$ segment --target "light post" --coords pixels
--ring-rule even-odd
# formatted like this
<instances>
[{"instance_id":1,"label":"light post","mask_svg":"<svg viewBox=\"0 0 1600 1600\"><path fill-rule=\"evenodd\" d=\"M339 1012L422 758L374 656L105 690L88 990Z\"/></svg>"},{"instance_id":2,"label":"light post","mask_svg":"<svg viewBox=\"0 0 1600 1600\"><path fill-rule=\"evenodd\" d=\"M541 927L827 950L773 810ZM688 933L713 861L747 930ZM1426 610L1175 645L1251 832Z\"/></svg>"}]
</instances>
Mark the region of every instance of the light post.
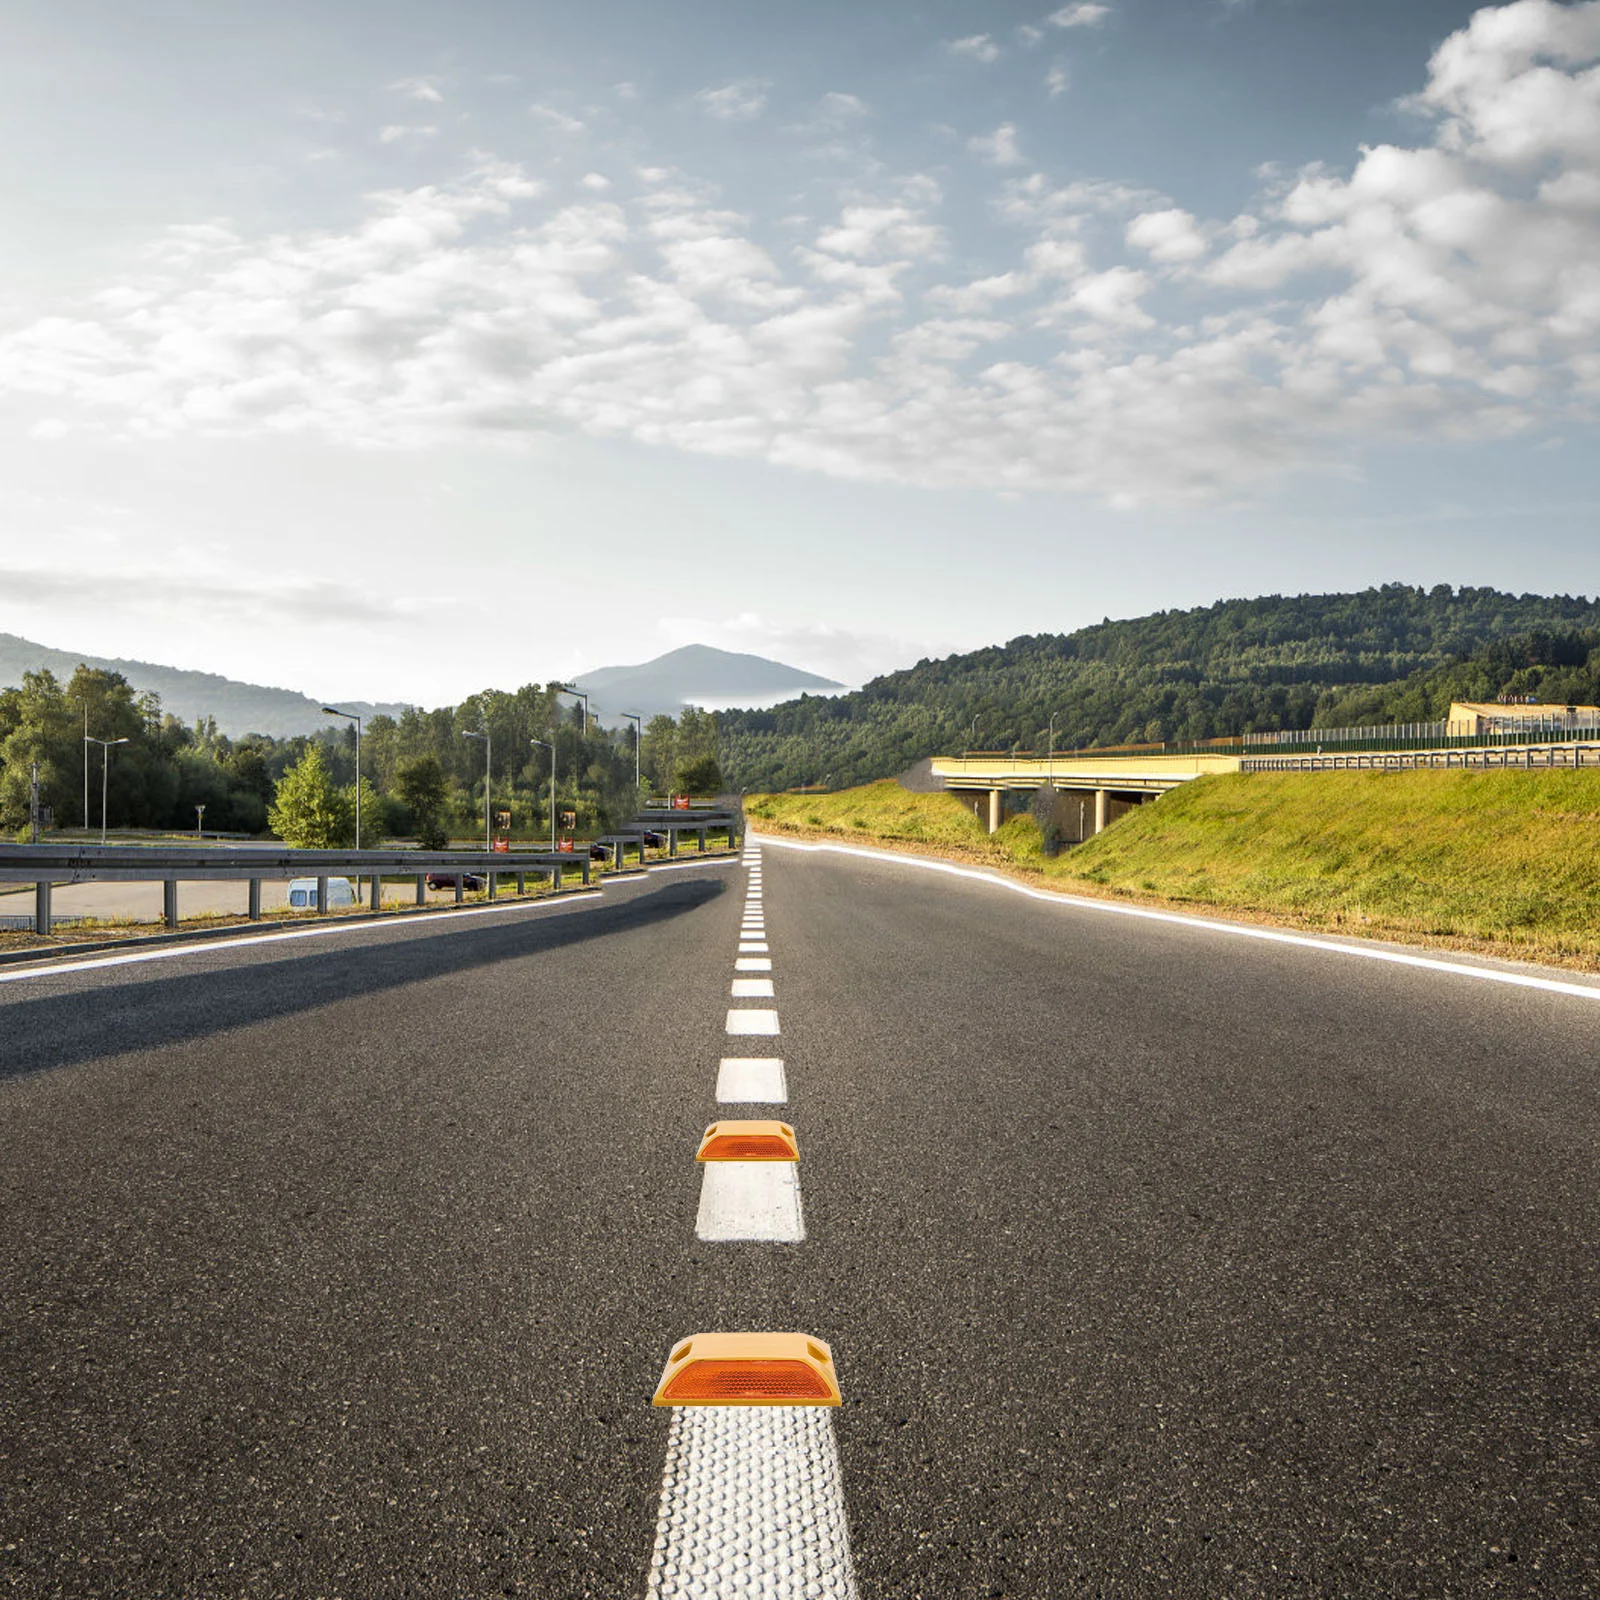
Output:
<instances>
[{"instance_id":1,"label":"light post","mask_svg":"<svg viewBox=\"0 0 1600 1600\"><path fill-rule=\"evenodd\" d=\"M1054 723L1059 713L1052 713L1049 723L1049 785L1054 791L1053 761L1054 757Z\"/></svg>"},{"instance_id":2,"label":"light post","mask_svg":"<svg viewBox=\"0 0 1600 1600\"><path fill-rule=\"evenodd\" d=\"M641 778L640 769L640 748L642 732L642 718L639 714L623 712L619 714L626 720L632 720L635 724L635 784L636 798Z\"/></svg>"},{"instance_id":3,"label":"light post","mask_svg":"<svg viewBox=\"0 0 1600 1600\"><path fill-rule=\"evenodd\" d=\"M529 744L550 750L551 757L551 772L550 809L551 831L551 852L555 854L556 846L556 750L554 742L554 730L552 730L552 741L548 742L532 738Z\"/></svg>"},{"instance_id":4,"label":"light post","mask_svg":"<svg viewBox=\"0 0 1600 1600\"><path fill-rule=\"evenodd\" d=\"M484 741L486 749L485 784L485 849L488 854L492 849L490 798L492 747L491 735L487 732L464 731L462 737Z\"/></svg>"},{"instance_id":5,"label":"light post","mask_svg":"<svg viewBox=\"0 0 1600 1600\"><path fill-rule=\"evenodd\" d=\"M114 746L130 742L127 737L108 740L86 737L86 743L100 744L103 751L102 820L101 846L106 845L107 823L107 805L109 754L109 749Z\"/></svg>"},{"instance_id":6,"label":"light post","mask_svg":"<svg viewBox=\"0 0 1600 1600\"><path fill-rule=\"evenodd\" d=\"M90 825L88 809L89 799L89 748L90 739L88 733L89 711L86 697L83 705L84 727L83 751L83 827L86 833Z\"/></svg>"},{"instance_id":7,"label":"light post","mask_svg":"<svg viewBox=\"0 0 1600 1600\"><path fill-rule=\"evenodd\" d=\"M582 701L583 707L583 729L585 740L588 733L589 707L589 696L587 692L578 690L574 686L564 685L557 685L558 691L572 696Z\"/></svg>"},{"instance_id":8,"label":"light post","mask_svg":"<svg viewBox=\"0 0 1600 1600\"><path fill-rule=\"evenodd\" d=\"M360 753L361 755L362 719L359 715L328 706L321 707L323 714L347 719L355 722L356 732L355 805L355 849L359 852L361 848L361 816L362 806Z\"/></svg>"},{"instance_id":9,"label":"light post","mask_svg":"<svg viewBox=\"0 0 1600 1600\"><path fill-rule=\"evenodd\" d=\"M197 815L197 840L203 840L203 817L206 805L202 803L196 804L195 808Z\"/></svg>"}]
</instances>

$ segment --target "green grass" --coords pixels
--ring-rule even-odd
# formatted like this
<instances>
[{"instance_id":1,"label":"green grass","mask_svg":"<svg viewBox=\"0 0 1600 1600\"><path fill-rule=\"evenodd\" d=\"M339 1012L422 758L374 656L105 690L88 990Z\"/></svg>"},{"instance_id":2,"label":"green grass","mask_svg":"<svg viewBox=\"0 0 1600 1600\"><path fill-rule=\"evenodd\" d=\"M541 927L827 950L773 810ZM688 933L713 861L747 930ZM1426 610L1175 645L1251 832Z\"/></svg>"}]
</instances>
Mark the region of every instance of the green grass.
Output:
<instances>
[{"instance_id":1,"label":"green grass","mask_svg":"<svg viewBox=\"0 0 1600 1600\"><path fill-rule=\"evenodd\" d=\"M824 819L806 831L863 836L849 819L863 817L874 837L986 860L1077 889L1252 916L1298 926L1491 948L1503 954L1600 966L1600 772L1421 772L1397 773L1263 774L1203 778L1123 818L1097 838L1048 860L1031 817L1014 817L992 838L954 796L908 794L890 781L829 796L761 796L746 804L758 826L794 828L804 812Z\"/></svg>"}]
</instances>

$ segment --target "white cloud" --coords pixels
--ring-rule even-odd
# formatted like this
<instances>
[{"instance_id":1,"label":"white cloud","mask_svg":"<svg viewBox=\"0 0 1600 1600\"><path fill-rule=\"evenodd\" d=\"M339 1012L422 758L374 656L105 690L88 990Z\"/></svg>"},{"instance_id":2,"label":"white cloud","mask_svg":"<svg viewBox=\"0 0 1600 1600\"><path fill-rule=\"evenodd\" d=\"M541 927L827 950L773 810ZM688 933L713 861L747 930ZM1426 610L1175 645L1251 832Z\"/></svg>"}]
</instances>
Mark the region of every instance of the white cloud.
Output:
<instances>
[{"instance_id":1,"label":"white cloud","mask_svg":"<svg viewBox=\"0 0 1600 1600\"><path fill-rule=\"evenodd\" d=\"M1115 502L1234 498L1288 470L1339 466L1368 439L1495 438L1521 431L1592 429L1600 397L1600 155L1587 110L1600 96L1600 0L1565 6L1520 0L1475 18L1438 50L1413 107L1427 120L1418 143L1365 149L1350 167L1267 175L1257 204L1233 220L1198 219L1169 197L1115 182L1056 183L1044 172L984 178L1003 229L971 233L927 177L844 191L809 239L790 226L794 195L775 196L770 217L740 215L691 177L662 167L639 172L645 193L623 205L595 187L547 195L517 166L488 161L456 180L376 193L353 225L256 237L225 221L172 227L130 275L0 338L0 388L81 429L107 424L127 439L309 433L367 449L473 437L507 445L573 430L698 453L744 456L849 479L1096 494ZM940 281L944 259L963 262L961 282Z\"/></svg>"},{"instance_id":2,"label":"white cloud","mask_svg":"<svg viewBox=\"0 0 1600 1600\"><path fill-rule=\"evenodd\" d=\"M756 80L746 79L727 84L719 88L702 90L693 98L710 115L720 120L747 120L760 115L767 103L766 85Z\"/></svg>"},{"instance_id":3,"label":"white cloud","mask_svg":"<svg viewBox=\"0 0 1600 1600\"><path fill-rule=\"evenodd\" d=\"M1078 3L1065 5L1050 15L1049 22L1054 26L1061 29L1099 25L1111 12L1110 6L1086 0L1078 0Z\"/></svg>"},{"instance_id":4,"label":"white cloud","mask_svg":"<svg viewBox=\"0 0 1600 1600\"><path fill-rule=\"evenodd\" d=\"M855 95L841 92L829 92L823 95L819 103L819 114L827 122L838 125L851 123L868 115L869 109L866 103Z\"/></svg>"},{"instance_id":5,"label":"white cloud","mask_svg":"<svg viewBox=\"0 0 1600 1600\"><path fill-rule=\"evenodd\" d=\"M1155 261L1163 263L1189 262L1204 254L1209 247L1194 218L1188 212L1175 208L1167 208L1157 211L1141 213L1126 226L1125 237L1129 245L1145 252Z\"/></svg>"},{"instance_id":6,"label":"white cloud","mask_svg":"<svg viewBox=\"0 0 1600 1600\"><path fill-rule=\"evenodd\" d=\"M1070 81L1067 67L1058 62L1050 68L1046 75L1046 86L1050 97L1055 99L1067 91Z\"/></svg>"},{"instance_id":7,"label":"white cloud","mask_svg":"<svg viewBox=\"0 0 1600 1600\"><path fill-rule=\"evenodd\" d=\"M1032 25L1024 24L1018 27L1017 31L1018 39L1025 48L1032 48L1043 40L1046 36L1042 29Z\"/></svg>"},{"instance_id":8,"label":"white cloud","mask_svg":"<svg viewBox=\"0 0 1600 1600\"><path fill-rule=\"evenodd\" d=\"M1017 146L1015 126L1004 122L990 135L976 136L968 140L968 148L993 165L1002 166L1013 166L1022 164L1023 159Z\"/></svg>"},{"instance_id":9,"label":"white cloud","mask_svg":"<svg viewBox=\"0 0 1600 1600\"><path fill-rule=\"evenodd\" d=\"M558 132L565 134L574 134L584 131L585 125L582 121L558 109L547 105L537 103L529 106L529 114L536 118Z\"/></svg>"},{"instance_id":10,"label":"white cloud","mask_svg":"<svg viewBox=\"0 0 1600 1600\"><path fill-rule=\"evenodd\" d=\"M434 79L420 77L402 78L389 86L391 89L408 95L415 100L431 103L441 103L443 98Z\"/></svg>"},{"instance_id":11,"label":"white cloud","mask_svg":"<svg viewBox=\"0 0 1600 1600\"><path fill-rule=\"evenodd\" d=\"M611 181L601 174L596 172L589 172L580 180L583 187L593 192L603 192L611 188Z\"/></svg>"},{"instance_id":12,"label":"white cloud","mask_svg":"<svg viewBox=\"0 0 1600 1600\"><path fill-rule=\"evenodd\" d=\"M412 139L425 139L437 135L437 127L430 125L387 125L382 127L379 134L380 142L387 144Z\"/></svg>"},{"instance_id":13,"label":"white cloud","mask_svg":"<svg viewBox=\"0 0 1600 1600\"><path fill-rule=\"evenodd\" d=\"M622 81L613 85L612 92L621 100L630 102L637 99L639 92L636 85L628 81Z\"/></svg>"},{"instance_id":14,"label":"white cloud","mask_svg":"<svg viewBox=\"0 0 1600 1600\"><path fill-rule=\"evenodd\" d=\"M951 54L989 64L997 60L1001 51L990 35L984 33L946 42L946 48Z\"/></svg>"}]
</instances>

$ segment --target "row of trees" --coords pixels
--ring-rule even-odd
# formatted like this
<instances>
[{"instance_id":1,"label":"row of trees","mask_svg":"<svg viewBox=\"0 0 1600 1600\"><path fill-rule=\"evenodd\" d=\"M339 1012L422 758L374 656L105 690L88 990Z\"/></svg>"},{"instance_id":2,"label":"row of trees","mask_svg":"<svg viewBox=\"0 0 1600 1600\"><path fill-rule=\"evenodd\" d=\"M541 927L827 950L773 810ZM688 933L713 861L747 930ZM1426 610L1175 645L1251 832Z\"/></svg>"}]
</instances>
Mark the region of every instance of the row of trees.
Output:
<instances>
[{"instance_id":1,"label":"row of trees","mask_svg":"<svg viewBox=\"0 0 1600 1600\"><path fill-rule=\"evenodd\" d=\"M295 843L340 845L353 841L358 802L363 841L402 835L437 846L452 837L473 837L482 826L486 775L494 812L510 812L512 833L532 837L549 828L551 807L572 812L582 833L632 816L642 791L715 793L721 788L715 715L690 709L679 720L658 716L645 728L636 754L632 727L605 730L562 699L556 685L481 693L453 707L373 717L362 732L360 802L355 789L357 749L354 727L332 725L310 737L226 736L210 720L190 727L163 713L156 695L140 695L117 673L80 666L66 685L48 671L25 674L21 685L0 691L0 826L12 834L29 825L33 772L37 767L40 802L57 827L95 827L100 823L102 790L110 826L160 830L191 830L203 805L205 831L295 834ZM552 798L550 751L532 741L555 745L556 784Z\"/></svg>"}]
</instances>

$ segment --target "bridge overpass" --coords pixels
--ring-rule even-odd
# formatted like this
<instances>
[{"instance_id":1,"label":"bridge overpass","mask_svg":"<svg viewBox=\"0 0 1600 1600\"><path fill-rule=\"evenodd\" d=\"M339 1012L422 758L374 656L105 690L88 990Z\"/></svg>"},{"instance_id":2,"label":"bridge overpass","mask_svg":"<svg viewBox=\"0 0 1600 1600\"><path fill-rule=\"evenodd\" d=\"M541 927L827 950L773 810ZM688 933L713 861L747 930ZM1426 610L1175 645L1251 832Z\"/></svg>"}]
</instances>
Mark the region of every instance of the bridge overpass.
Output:
<instances>
[{"instance_id":1,"label":"bridge overpass","mask_svg":"<svg viewBox=\"0 0 1600 1600\"><path fill-rule=\"evenodd\" d=\"M934 759L931 772L950 792L961 797L994 833L1003 823L1007 793L1032 793L1053 786L1059 793L1055 822L1063 838L1077 842L1098 832L1124 813L1202 775L1239 772L1243 758L1238 754L1078 753L1043 759L977 751L964 756Z\"/></svg>"}]
</instances>

